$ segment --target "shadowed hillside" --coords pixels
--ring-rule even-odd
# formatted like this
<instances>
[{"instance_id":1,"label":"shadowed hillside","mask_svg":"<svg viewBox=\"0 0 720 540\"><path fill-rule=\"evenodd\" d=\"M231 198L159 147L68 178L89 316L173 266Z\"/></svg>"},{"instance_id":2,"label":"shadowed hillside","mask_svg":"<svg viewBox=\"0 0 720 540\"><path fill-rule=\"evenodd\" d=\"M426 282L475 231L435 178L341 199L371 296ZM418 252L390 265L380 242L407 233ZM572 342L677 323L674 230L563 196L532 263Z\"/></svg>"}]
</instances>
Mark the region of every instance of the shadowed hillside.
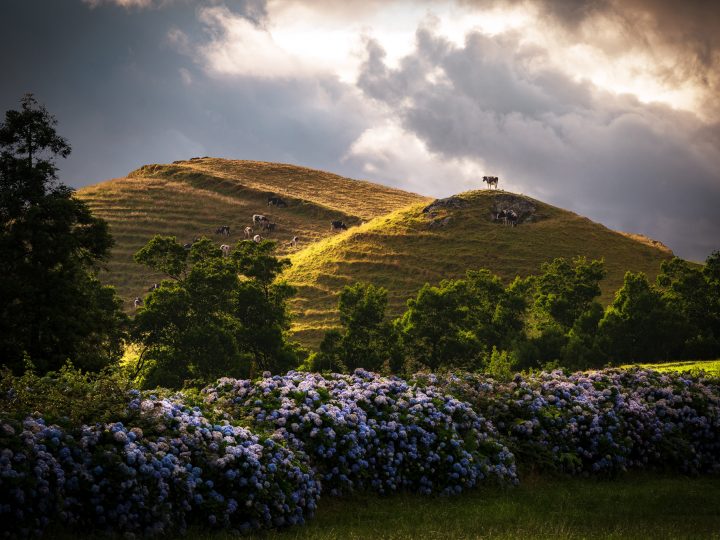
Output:
<instances>
[{"instance_id":1,"label":"shadowed hillside","mask_svg":"<svg viewBox=\"0 0 720 540\"><path fill-rule=\"evenodd\" d=\"M351 226L414 202L427 200L420 196L368 182L352 180L320 171L288 165L249 161L230 161L210 158L179 162L169 165L148 165L130 173L128 177L108 181L79 190L76 195L87 202L95 214L109 222L116 245L103 280L115 286L129 308L135 296L142 296L159 277L133 261L133 254L155 234L174 235L183 244L203 235L222 243L234 244L243 237L244 226L252 225L252 215L258 213L266 214L278 226L274 232L260 234L278 242L280 253L287 254L301 249L311 243L331 235L330 220L342 220ZM287 208L268 207L267 198L278 194L288 203ZM231 237L215 235L215 230L222 225L230 225ZM288 245L293 236L298 236L300 240L296 247Z\"/></svg>"},{"instance_id":2,"label":"shadowed hillside","mask_svg":"<svg viewBox=\"0 0 720 540\"><path fill-rule=\"evenodd\" d=\"M608 303L616 289L620 287L626 270L643 271L654 279L662 261L673 257L671 252L609 229L588 219L530 198L501 191L484 191L469 192L430 204L415 204L312 245L292 256L293 266L286 272L286 278L298 288L299 293L293 304L296 315L295 330L299 339L308 344L317 344L325 330L338 324L336 313L337 292L345 285L362 280L386 287L389 291L390 312L393 316L402 312L406 300L426 282L436 285L441 279L462 277L467 269L488 268L508 282L518 275L524 276L537 272L541 263L557 257L571 258L580 255L595 259L604 258L608 274L602 285L604 303ZM515 228L493 218L503 209L514 209L519 223Z\"/></svg>"}]
</instances>

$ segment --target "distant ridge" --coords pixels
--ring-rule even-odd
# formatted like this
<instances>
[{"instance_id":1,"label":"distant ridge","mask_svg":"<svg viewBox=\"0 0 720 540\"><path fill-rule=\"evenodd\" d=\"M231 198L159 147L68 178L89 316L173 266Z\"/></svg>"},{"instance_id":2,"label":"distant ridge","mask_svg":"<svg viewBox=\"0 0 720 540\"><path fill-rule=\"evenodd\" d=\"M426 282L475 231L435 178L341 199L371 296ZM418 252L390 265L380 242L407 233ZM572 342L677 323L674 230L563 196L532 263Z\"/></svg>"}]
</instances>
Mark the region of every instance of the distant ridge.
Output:
<instances>
[{"instance_id":1,"label":"distant ridge","mask_svg":"<svg viewBox=\"0 0 720 540\"><path fill-rule=\"evenodd\" d=\"M130 310L135 296L142 296L159 277L133 262L132 255L155 234L174 235L182 244L204 235L220 243L235 244L255 213L268 214L278 229L267 237L278 242L278 253L290 256L293 264L284 277L299 289L292 303L295 336L310 347L318 344L325 330L338 324L336 309L337 295L343 286L360 280L388 288L391 314L400 314L407 299L426 282L437 284L441 279L462 277L467 269L487 268L507 280L537 272L541 263L559 257L604 258L608 274L603 283L603 301L607 303L622 282L625 270L642 271L654 279L662 261L673 257L669 248L644 236L616 232L576 214L524 196L498 190L473 191L437 200L365 181L353 180L326 172L285 164L197 157L187 161L143 166L125 177L80 189L76 195L87 202L95 213L109 222L116 245L103 280L116 286ZM512 209L519 215L516 228L493 219L502 209ZM285 209L267 205L269 196L280 196L289 204ZM329 224L338 219L349 225L349 231L331 232ZM219 225L229 225L233 234L228 238L213 234ZM293 235L301 239L297 247L288 245Z\"/></svg>"}]
</instances>

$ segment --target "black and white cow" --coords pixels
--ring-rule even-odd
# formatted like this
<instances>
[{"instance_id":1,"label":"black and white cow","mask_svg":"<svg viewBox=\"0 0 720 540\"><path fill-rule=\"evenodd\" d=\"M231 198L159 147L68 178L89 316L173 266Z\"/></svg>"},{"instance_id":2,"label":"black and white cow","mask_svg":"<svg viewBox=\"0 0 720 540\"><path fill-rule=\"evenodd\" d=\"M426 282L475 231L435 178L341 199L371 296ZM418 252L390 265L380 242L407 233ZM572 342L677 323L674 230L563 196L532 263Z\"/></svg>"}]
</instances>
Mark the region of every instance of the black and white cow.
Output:
<instances>
[{"instance_id":1,"label":"black and white cow","mask_svg":"<svg viewBox=\"0 0 720 540\"><path fill-rule=\"evenodd\" d=\"M347 226L343 221L337 220L335 220L331 222L331 231L343 230L347 230Z\"/></svg>"}]
</instances>

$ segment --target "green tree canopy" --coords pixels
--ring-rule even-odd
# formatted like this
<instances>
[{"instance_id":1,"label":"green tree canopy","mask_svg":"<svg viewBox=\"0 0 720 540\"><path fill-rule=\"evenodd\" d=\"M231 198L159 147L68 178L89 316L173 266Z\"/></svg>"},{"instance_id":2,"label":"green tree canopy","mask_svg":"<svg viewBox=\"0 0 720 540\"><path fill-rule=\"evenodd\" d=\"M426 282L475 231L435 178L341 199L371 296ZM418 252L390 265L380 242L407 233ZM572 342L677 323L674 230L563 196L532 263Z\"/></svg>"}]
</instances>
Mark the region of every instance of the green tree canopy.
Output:
<instances>
[{"instance_id":1,"label":"green tree canopy","mask_svg":"<svg viewBox=\"0 0 720 540\"><path fill-rule=\"evenodd\" d=\"M663 262L660 273L657 278L657 284L664 293L664 299L675 314L682 343L682 355L686 358L714 358L720 356L720 262L720 253L716 252L708 257L705 266L701 268L679 258Z\"/></svg>"},{"instance_id":2,"label":"green tree canopy","mask_svg":"<svg viewBox=\"0 0 720 540\"><path fill-rule=\"evenodd\" d=\"M113 289L100 284L96 276L100 266L108 256L112 241L106 222L93 216L85 203L73 197L73 190L57 182L55 158L69 156L70 145L55 132L56 120L30 94L22 98L20 110L8 110L0 127L0 275L0 358L15 372L22 371L24 358L29 357L40 372L59 369L66 360L71 360L78 368L96 370L121 356L125 317Z\"/></svg>"},{"instance_id":3,"label":"green tree canopy","mask_svg":"<svg viewBox=\"0 0 720 540\"><path fill-rule=\"evenodd\" d=\"M405 354L409 358L433 370L443 367L459 367L478 370L486 362L493 348L506 349L521 335L523 327L522 318L526 305L517 283L505 288L498 277L485 270L468 272L465 279L443 281L436 287L426 284L415 297L408 300L408 308L398 322L401 340Z\"/></svg>"},{"instance_id":4,"label":"green tree canopy","mask_svg":"<svg viewBox=\"0 0 720 540\"><path fill-rule=\"evenodd\" d=\"M599 283L606 275L603 261L599 260L587 261L586 257L577 257L570 261L564 258L556 258L551 262L542 264L540 268L541 273L533 277L532 282L534 286L534 312L548 317L561 326L564 331L569 330L580 316L589 309L591 304L601 293Z\"/></svg>"},{"instance_id":5,"label":"green tree canopy","mask_svg":"<svg viewBox=\"0 0 720 540\"><path fill-rule=\"evenodd\" d=\"M627 272L621 289L617 291L613 303L608 307L598 325L598 341L612 363L619 364L637 361L654 361L670 359L680 340L680 336L678 320L671 307L663 297L662 293L651 285L644 274Z\"/></svg>"},{"instance_id":6,"label":"green tree canopy","mask_svg":"<svg viewBox=\"0 0 720 540\"><path fill-rule=\"evenodd\" d=\"M156 236L135 254L135 260L169 277L146 297L133 322L133 337L143 346L137 372L144 372L146 385L182 386L186 380L207 381L220 376L234 376L251 377L260 370L282 371L297 365L297 352L286 340L289 321L286 304L293 291L287 284L274 282L277 275L290 262L272 256L273 242L239 241L231 257L224 257L220 249L206 238L194 243L188 253L173 237Z\"/></svg>"},{"instance_id":7,"label":"green tree canopy","mask_svg":"<svg viewBox=\"0 0 720 540\"><path fill-rule=\"evenodd\" d=\"M338 305L342 329L329 331L320 346L320 352L316 357L315 365L320 369L344 369L351 371L357 368L380 370L386 367L396 367L396 340L392 325L386 318L387 298L387 290L367 283L357 283L351 286L347 286L340 292Z\"/></svg>"}]
</instances>

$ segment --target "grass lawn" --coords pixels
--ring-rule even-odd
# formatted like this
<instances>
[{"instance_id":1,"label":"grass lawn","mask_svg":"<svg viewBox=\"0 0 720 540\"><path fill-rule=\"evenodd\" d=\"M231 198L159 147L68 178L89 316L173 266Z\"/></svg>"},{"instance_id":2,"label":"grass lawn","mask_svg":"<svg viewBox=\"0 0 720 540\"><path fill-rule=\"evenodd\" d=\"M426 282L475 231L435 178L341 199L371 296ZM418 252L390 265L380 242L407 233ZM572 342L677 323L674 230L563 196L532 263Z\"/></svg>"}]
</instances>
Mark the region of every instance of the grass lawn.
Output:
<instances>
[{"instance_id":1,"label":"grass lawn","mask_svg":"<svg viewBox=\"0 0 720 540\"><path fill-rule=\"evenodd\" d=\"M696 360L673 362L650 364L639 364L640 367L647 368L663 372L671 371L680 372L687 372L696 373L702 371L709 375L720 377L720 359L710 360L700 361ZM629 364L622 367L631 367Z\"/></svg>"},{"instance_id":2,"label":"grass lawn","mask_svg":"<svg viewBox=\"0 0 720 540\"><path fill-rule=\"evenodd\" d=\"M440 539L505 538L509 539L560 538L720 538L720 478L690 478L649 474L634 474L610 480L526 478L519 487L508 489L488 488L452 498L430 498L407 494L384 497L365 495L342 499L322 498L317 516L304 526L257 535L253 539ZM212 540L219 540L234 537L228 533L205 533L195 530L188 537Z\"/></svg>"}]
</instances>

